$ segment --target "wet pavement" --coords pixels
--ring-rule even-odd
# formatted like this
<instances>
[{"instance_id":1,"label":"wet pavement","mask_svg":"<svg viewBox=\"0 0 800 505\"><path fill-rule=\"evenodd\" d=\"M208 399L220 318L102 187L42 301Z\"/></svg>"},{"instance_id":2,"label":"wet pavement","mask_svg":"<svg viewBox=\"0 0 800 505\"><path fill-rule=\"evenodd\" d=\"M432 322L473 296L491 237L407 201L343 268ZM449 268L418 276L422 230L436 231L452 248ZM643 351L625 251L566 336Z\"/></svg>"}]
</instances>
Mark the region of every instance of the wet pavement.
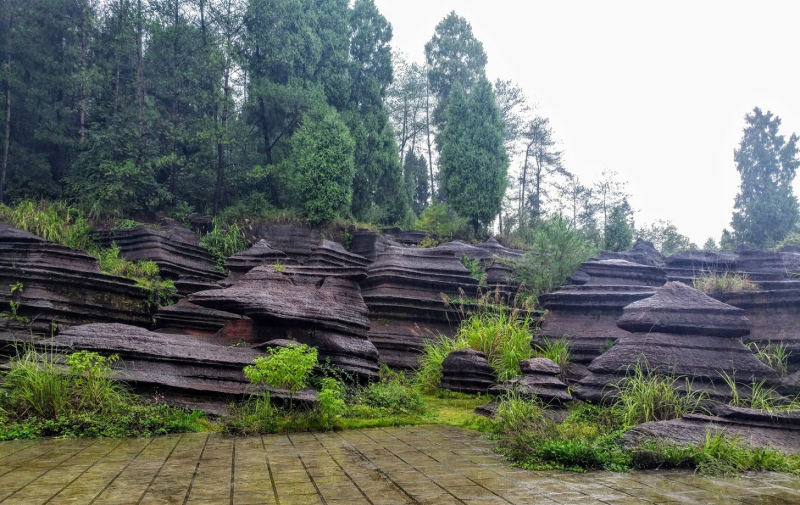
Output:
<instances>
[{"instance_id":1,"label":"wet pavement","mask_svg":"<svg viewBox=\"0 0 800 505\"><path fill-rule=\"evenodd\" d=\"M296 505L309 504L386 505L414 503L437 505L462 504L699 504L800 504L800 477L774 473L756 473L728 479L710 479L679 471L609 473L529 472L511 467L492 451L492 442L474 432L445 426L356 430L336 433L277 435L258 437L232 438L214 434L186 434L148 439L100 440L53 440L0 442L0 504L140 504L231 504L246 505L265 504Z\"/></svg>"}]
</instances>

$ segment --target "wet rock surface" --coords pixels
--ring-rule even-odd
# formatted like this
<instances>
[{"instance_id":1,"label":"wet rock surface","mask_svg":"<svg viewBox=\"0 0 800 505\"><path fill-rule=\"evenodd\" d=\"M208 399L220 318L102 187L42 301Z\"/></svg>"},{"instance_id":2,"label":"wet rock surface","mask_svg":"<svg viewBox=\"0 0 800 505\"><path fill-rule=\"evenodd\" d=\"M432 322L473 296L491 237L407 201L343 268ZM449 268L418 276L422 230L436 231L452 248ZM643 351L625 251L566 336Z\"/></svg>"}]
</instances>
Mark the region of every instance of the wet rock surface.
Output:
<instances>
[{"instance_id":1,"label":"wet rock surface","mask_svg":"<svg viewBox=\"0 0 800 505\"><path fill-rule=\"evenodd\" d=\"M572 396L569 394L567 385L562 382L559 377L561 371L559 366L551 360L544 358L532 358L520 361L522 375L501 385L493 386L489 391L495 394L512 392L529 399L535 398L539 399L545 404L556 404L572 400Z\"/></svg>"},{"instance_id":2,"label":"wet rock surface","mask_svg":"<svg viewBox=\"0 0 800 505\"><path fill-rule=\"evenodd\" d=\"M374 346L367 338L370 326L366 306L362 299L357 280L344 275L338 276L322 274L314 267L289 267L283 272L278 272L271 266L262 266L251 270L236 285L225 289L199 292L189 296L189 301L201 306L242 315L256 322L257 343L280 338L293 339L318 348L320 361L330 360L331 364L356 375L364 377L376 376L378 369L378 353Z\"/></svg>"},{"instance_id":3,"label":"wet rock surface","mask_svg":"<svg viewBox=\"0 0 800 505\"><path fill-rule=\"evenodd\" d=\"M284 252L273 248L266 240L262 239L245 251L233 255L227 259L225 267L230 273L228 281L232 283L236 281L249 271L259 266L270 265L275 265L276 263L289 264L290 260Z\"/></svg>"},{"instance_id":4,"label":"wet rock surface","mask_svg":"<svg viewBox=\"0 0 800 505\"><path fill-rule=\"evenodd\" d=\"M451 352L444 360L442 364L441 388L453 391L472 394L485 394L495 381L494 373L484 353L471 349L464 349Z\"/></svg>"},{"instance_id":5,"label":"wet rock surface","mask_svg":"<svg viewBox=\"0 0 800 505\"><path fill-rule=\"evenodd\" d=\"M88 322L121 322L144 326L150 323L150 309L147 292L136 285L135 281L101 273L96 258L86 253L46 241L39 237L7 225L0 225L0 287L0 307L8 313L8 317L0 320L0 329L7 328L50 334L54 330ZM17 319L11 317L10 304L11 300L17 305Z\"/></svg>"}]
</instances>

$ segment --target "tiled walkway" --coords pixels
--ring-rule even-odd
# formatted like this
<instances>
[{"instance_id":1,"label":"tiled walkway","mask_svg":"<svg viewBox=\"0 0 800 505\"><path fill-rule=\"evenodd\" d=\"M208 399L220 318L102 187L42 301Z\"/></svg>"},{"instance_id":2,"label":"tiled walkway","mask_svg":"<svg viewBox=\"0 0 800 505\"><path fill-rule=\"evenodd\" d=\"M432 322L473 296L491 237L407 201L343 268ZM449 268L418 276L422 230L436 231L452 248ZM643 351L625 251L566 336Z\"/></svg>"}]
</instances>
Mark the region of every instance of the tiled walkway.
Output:
<instances>
[{"instance_id":1,"label":"tiled walkway","mask_svg":"<svg viewBox=\"0 0 800 505\"><path fill-rule=\"evenodd\" d=\"M102 440L49 440L0 443L0 505L23 504L237 504L241 505L272 504L288 505L311 504L385 505L412 503L437 505L460 504L604 504L683 503L765 504L800 503L800 478L781 474L755 474L732 479L706 479L687 472L575 473L557 472L529 472L512 468L492 451L492 443L474 432L442 426L377 429L320 434L278 435L237 439L206 433L148 439Z\"/></svg>"}]
</instances>

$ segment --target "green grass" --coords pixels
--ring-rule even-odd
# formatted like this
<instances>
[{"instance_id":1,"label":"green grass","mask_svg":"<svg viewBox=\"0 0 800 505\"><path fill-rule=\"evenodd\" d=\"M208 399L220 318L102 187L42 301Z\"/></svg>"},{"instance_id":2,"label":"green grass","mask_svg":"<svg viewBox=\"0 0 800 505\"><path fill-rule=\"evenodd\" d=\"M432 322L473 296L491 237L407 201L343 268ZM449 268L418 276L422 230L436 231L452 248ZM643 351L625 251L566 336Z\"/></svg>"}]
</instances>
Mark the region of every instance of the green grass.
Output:
<instances>
[{"instance_id":1,"label":"green grass","mask_svg":"<svg viewBox=\"0 0 800 505\"><path fill-rule=\"evenodd\" d=\"M562 381L566 381L567 369L572 358L569 339L562 337L554 340L544 339L544 345L540 346L536 345L533 350L534 357L549 359L558 365L560 369L560 376Z\"/></svg>"},{"instance_id":2,"label":"green grass","mask_svg":"<svg viewBox=\"0 0 800 505\"><path fill-rule=\"evenodd\" d=\"M728 272L720 274L709 272L694 278L693 282L693 286L697 289L705 293L734 292L754 291L759 289L758 285L751 281L747 275Z\"/></svg>"},{"instance_id":3,"label":"green grass","mask_svg":"<svg viewBox=\"0 0 800 505\"><path fill-rule=\"evenodd\" d=\"M777 344L770 342L765 347L759 347L756 342L750 342L747 345L753 352L757 359L771 368L781 377L786 376L788 371L788 360L791 355L783 341Z\"/></svg>"},{"instance_id":4,"label":"green grass","mask_svg":"<svg viewBox=\"0 0 800 505\"><path fill-rule=\"evenodd\" d=\"M97 256L100 268L106 274L128 278L136 281L137 285L148 292L148 302L151 308L157 309L176 302L179 298L173 281L161 279L159 266L153 261L147 260L141 260L134 262L122 258L120 248L113 242L110 248L98 251Z\"/></svg>"},{"instance_id":5,"label":"green grass","mask_svg":"<svg viewBox=\"0 0 800 505\"><path fill-rule=\"evenodd\" d=\"M125 384L112 379L112 365L116 359L85 351L64 355L49 349L38 351L29 344L18 346L17 351L0 375L0 440L46 436L81 437L116 437L141 436L203 430L202 412L190 412L163 404L144 404Z\"/></svg>"},{"instance_id":6,"label":"green grass","mask_svg":"<svg viewBox=\"0 0 800 505\"><path fill-rule=\"evenodd\" d=\"M14 207L0 206L0 221L42 237L43 239L76 249L92 252L98 247L92 238L90 225L79 210L62 201L50 202L42 201L38 202L28 201L22 201Z\"/></svg>"},{"instance_id":7,"label":"green grass","mask_svg":"<svg viewBox=\"0 0 800 505\"><path fill-rule=\"evenodd\" d=\"M239 252L246 250L248 246L244 231L235 221L227 224L215 218L213 222L213 229L201 238L200 245L208 251L214 258L219 269L224 270L224 266L227 258Z\"/></svg>"},{"instance_id":8,"label":"green grass","mask_svg":"<svg viewBox=\"0 0 800 505\"><path fill-rule=\"evenodd\" d=\"M766 379L758 382L753 381L749 384L742 384L736 381L735 376L730 376L723 372L723 379L725 383L731 391L732 396L729 404L733 406L755 409L767 412L777 412L800 411L800 397L789 398L781 396L772 388L766 386Z\"/></svg>"}]
</instances>

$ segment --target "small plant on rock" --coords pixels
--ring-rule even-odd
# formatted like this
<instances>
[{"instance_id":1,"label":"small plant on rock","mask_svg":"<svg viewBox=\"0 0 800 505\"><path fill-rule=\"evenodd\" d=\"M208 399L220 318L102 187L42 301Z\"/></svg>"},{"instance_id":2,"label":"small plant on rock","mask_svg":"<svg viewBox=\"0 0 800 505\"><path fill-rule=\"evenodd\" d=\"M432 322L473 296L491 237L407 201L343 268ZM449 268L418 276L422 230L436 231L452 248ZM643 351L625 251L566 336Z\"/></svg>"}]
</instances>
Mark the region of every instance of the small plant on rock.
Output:
<instances>
[{"instance_id":1,"label":"small plant on rock","mask_svg":"<svg viewBox=\"0 0 800 505\"><path fill-rule=\"evenodd\" d=\"M791 354L783 342L777 344L769 343L763 347L759 347L756 342L751 342L746 345L753 351L756 358L774 370L778 375L782 377L786 375L788 370L788 360Z\"/></svg>"},{"instance_id":2,"label":"small plant on rock","mask_svg":"<svg viewBox=\"0 0 800 505\"><path fill-rule=\"evenodd\" d=\"M709 272L705 274L694 278L693 282L693 286L697 289L705 293L734 292L754 291L758 289L758 285L750 280L748 274L740 274L728 272L719 274L717 273Z\"/></svg>"}]
</instances>

